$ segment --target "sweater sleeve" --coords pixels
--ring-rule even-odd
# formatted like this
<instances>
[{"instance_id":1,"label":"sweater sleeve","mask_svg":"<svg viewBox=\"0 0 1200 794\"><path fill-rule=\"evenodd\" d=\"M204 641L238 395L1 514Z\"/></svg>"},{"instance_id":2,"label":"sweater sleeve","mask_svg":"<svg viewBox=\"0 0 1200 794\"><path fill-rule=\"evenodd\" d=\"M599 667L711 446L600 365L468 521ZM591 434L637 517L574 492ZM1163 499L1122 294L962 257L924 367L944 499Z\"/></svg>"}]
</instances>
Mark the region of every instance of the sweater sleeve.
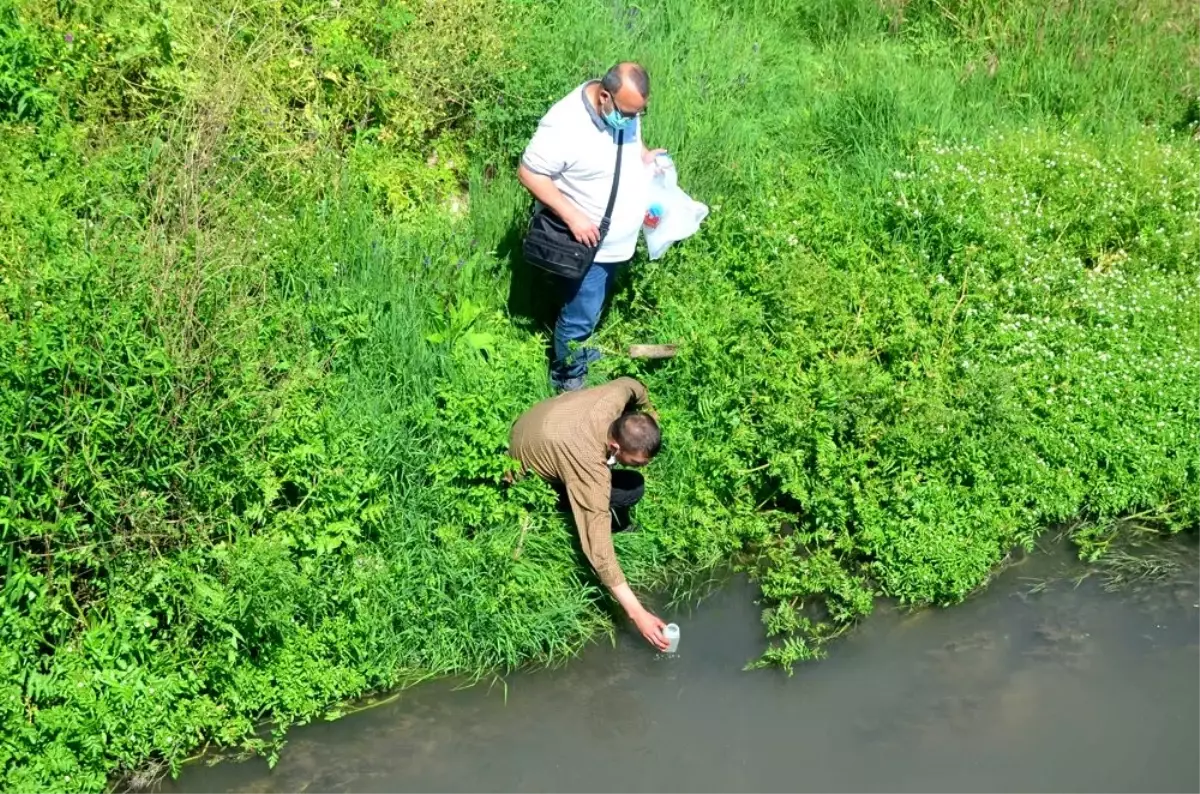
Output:
<instances>
[{"instance_id":1,"label":"sweater sleeve","mask_svg":"<svg viewBox=\"0 0 1200 794\"><path fill-rule=\"evenodd\" d=\"M563 478L584 553L604 585L611 589L625 583L626 579L616 557L612 536L611 517L609 506L611 495L611 471L602 464L597 467L571 467L563 473Z\"/></svg>"},{"instance_id":2,"label":"sweater sleeve","mask_svg":"<svg viewBox=\"0 0 1200 794\"><path fill-rule=\"evenodd\" d=\"M631 377L625 376L614 380L598 388L606 389L605 404L612 405L614 401L619 401L621 406L628 406L631 402L643 410L649 406L648 392L641 382Z\"/></svg>"},{"instance_id":3,"label":"sweater sleeve","mask_svg":"<svg viewBox=\"0 0 1200 794\"><path fill-rule=\"evenodd\" d=\"M649 406L648 392L643 384L639 381L633 378L623 378L623 380L628 381L631 397L636 404L638 408L644 409Z\"/></svg>"}]
</instances>

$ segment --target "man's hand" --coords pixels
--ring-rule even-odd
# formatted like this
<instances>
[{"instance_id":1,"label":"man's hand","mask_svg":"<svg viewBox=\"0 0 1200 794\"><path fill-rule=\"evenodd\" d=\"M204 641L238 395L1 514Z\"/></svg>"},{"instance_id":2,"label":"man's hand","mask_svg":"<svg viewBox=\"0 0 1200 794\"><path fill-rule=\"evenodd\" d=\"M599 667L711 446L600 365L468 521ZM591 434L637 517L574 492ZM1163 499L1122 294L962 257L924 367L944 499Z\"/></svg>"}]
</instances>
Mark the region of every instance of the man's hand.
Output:
<instances>
[{"instance_id":1,"label":"man's hand","mask_svg":"<svg viewBox=\"0 0 1200 794\"><path fill-rule=\"evenodd\" d=\"M666 624L656 616L644 608L626 582L612 589L614 597L621 605L647 642L660 651L666 649L669 644L662 632Z\"/></svg>"},{"instance_id":2,"label":"man's hand","mask_svg":"<svg viewBox=\"0 0 1200 794\"><path fill-rule=\"evenodd\" d=\"M650 165L659 154L665 154L668 150L664 148L658 148L651 150L645 149L643 146L643 152L642 157L644 165Z\"/></svg>"},{"instance_id":3,"label":"man's hand","mask_svg":"<svg viewBox=\"0 0 1200 794\"><path fill-rule=\"evenodd\" d=\"M664 651L668 648L669 644L663 632L667 624L649 611L643 609L630 617L644 638L659 651Z\"/></svg>"},{"instance_id":4,"label":"man's hand","mask_svg":"<svg viewBox=\"0 0 1200 794\"><path fill-rule=\"evenodd\" d=\"M573 237L577 242L595 247L600 241L599 229L588 218L581 209L562 194L550 177L532 172L522 163L518 169L518 181L538 200L558 215L567 225Z\"/></svg>"},{"instance_id":5,"label":"man's hand","mask_svg":"<svg viewBox=\"0 0 1200 794\"><path fill-rule=\"evenodd\" d=\"M572 211L563 217L576 241L582 244L593 246L599 245L600 239L599 228L580 210L572 207Z\"/></svg>"}]
</instances>

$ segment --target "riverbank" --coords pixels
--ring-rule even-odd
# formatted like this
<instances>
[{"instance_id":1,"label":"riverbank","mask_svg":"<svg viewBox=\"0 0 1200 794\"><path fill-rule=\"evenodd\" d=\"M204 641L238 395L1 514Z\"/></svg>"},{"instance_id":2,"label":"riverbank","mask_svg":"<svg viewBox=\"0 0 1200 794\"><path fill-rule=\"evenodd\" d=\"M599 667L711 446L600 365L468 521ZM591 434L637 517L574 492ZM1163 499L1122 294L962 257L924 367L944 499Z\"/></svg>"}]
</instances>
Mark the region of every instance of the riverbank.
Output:
<instances>
[{"instance_id":1,"label":"riverbank","mask_svg":"<svg viewBox=\"0 0 1200 794\"><path fill-rule=\"evenodd\" d=\"M1196 45L1188 36L1192 7L1166 0L1075 5L824 2L791 8L776 4L448 1L417 6L343 0L264 6L112 3L104 7L22 0L0 4L0 61L12 66L0 90L0 483L4 607L0 615L0 789L102 790L110 778L157 763L172 770L206 744L273 754L255 727L314 721L336 703L426 677L482 674L561 662L614 626L548 490L531 481L499 489L510 421L547 392L544 330L516 254L528 202L512 171L531 129L552 102L620 57L644 60L653 80L646 141L671 148L684 188L713 209L701 232L657 262L637 259L599 335L609 351L637 342L678 342L679 355L659 364L608 357L593 374L643 378L661 411L669 444L650 470L640 532L616 539L623 567L642 591L757 549L747 571L764 593L765 662L786 667L824 654L825 640L870 614L880 595L909 604L952 604L975 591L1013 548L1028 548L1045 528L1084 514L1074 539L1085 556L1103 555L1129 513L1170 532L1195 527L1200 436L1197 271Z\"/></svg>"},{"instance_id":2,"label":"riverbank","mask_svg":"<svg viewBox=\"0 0 1200 794\"><path fill-rule=\"evenodd\" d=\"M483 789L541 791L1189 791L1198 785L1200 721L1195 709L1200 678L1200 591L1194 542L1170 555L1184 565L1136 591L1110 592L1104 569L1081 565L1061 542L1016 561L985 591L953 610L907 612L884 604L853 633L829 647L829 658L799 668L791 678L774 671L741 671L764 647L755 625L758 592L743 579L732 580L697 607L669 614L682 625L685 642L675 658L647 653L633 633L621 632L614 646L600 642L563 669L515 675L462 690L449 681L406 692L384 707L293 731L274 771L262 761L192 766L157 791L475 791Z\"/></svg>"}]
</instances>

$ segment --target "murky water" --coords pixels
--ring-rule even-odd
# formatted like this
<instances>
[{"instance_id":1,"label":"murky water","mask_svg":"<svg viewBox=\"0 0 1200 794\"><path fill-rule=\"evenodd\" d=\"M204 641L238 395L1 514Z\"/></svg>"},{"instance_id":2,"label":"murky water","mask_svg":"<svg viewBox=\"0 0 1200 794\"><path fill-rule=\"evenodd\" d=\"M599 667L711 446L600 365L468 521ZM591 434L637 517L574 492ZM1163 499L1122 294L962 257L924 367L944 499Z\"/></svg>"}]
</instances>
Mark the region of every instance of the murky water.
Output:
<instances>
[{"instance_id":1,"label":"murky water","mask_svg":"<svg viewBox=\"0 0 1200 794\"><path fill-rule=\"evenodd\" d=\"M417 687L387 706L293 731L274 772L262 761L189 767L166 791L1131 791L1200 791L1200 590L1194 565L1167 581L1132 593L1106 594L1097 576L1077 585L1068 578L1081 572L1059 551L1033 557L1003 574L985 593L959 607L908 614L885 610L832 647L828 660L799 667L792 679L774 671L741 671L763 646L754 589L736 581L690 613L662 614L683 627L679 654L658 658L631 634L592 649L562 669L511 676L506 687L454 689L444 683ZM1034 583L1065 576L1041 591Z\"/></svg>"}]
</instances>

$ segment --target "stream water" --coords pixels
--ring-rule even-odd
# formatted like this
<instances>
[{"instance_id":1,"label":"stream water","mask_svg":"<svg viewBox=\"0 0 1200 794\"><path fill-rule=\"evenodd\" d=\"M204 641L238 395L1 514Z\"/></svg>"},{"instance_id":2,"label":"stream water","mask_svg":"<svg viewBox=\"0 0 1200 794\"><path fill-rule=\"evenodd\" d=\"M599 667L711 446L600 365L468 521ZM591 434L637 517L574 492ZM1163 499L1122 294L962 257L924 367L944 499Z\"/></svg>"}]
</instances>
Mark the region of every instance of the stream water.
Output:
<instances>
[{"instance_id":1,"label":"stream water","mask_svg":"<svg viewBox=\"0 0 1200 794\"><path fill-rule=\"evenodd\" d=\"M448 683L418 686L387 705L292 731L275 771L261 761L191 766L161 791L354 791L1200 791L1200 588L1194 557L1165 582L1106 593L1100 575L1074 581L1083 569L1058 548L1028 558L1004 572L987 590L956 608L908 613L884 607L852 634L832 644L827 660L799 666L791 679L777 671L742 672L764 644L754 588L736 579L692 610L660 615L682 626L679 654L658 657L630 632L591 648L562 668L510 676L505 689L484 684L456 690Z\"/></svg>"}]
</instances>

